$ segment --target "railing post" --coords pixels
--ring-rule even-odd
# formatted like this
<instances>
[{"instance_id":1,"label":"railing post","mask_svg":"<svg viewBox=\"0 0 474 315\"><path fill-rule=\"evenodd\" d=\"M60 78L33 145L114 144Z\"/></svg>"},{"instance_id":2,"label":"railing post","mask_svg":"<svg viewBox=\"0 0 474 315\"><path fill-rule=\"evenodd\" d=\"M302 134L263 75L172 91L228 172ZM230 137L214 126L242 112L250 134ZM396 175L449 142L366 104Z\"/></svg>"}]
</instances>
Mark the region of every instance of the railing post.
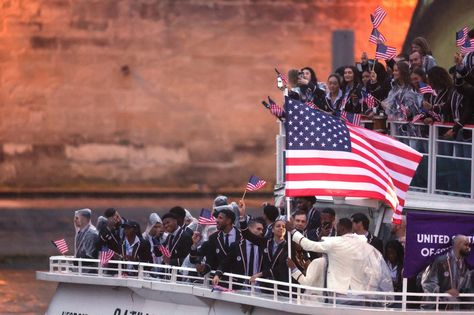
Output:
<instances>
[{"instance_id":1,"label":"railing post","mask_svg":"<svg viewBox=\"0 0 474 315\"><path fill-rule=\"evenodd\" d=\"M472 175L474 172L474 133L474 129L471 129L471 182L470 180L471 184L470 198L473 199L474 197L474 176Z\"/></svg>"},{"instance_id":2,"label":"railing post","mask_svg":"<svg viewBox=\"0 0 474 315\"><path fill-rule=\"evenodd\" d=\"M402 287L402 294L403 292L402 299L402 311L406 312L407 296L407 285L408 283L407 278L403 278Z\"/></svg>"},{"instance_id":3,"label":"railing post","mask_svg":"<svg viewBox=\"0 0 474 315\"><path fill-rule=\"evenodd\" d=\"M50 261L49 265L50 269L49 272L52 273L54 268L52 267L54 266L53 262L53 258L51 257L50 256L49 263Z\"/></svg>"},{"instance_id":4,"label":"railing post","mask_svg":"<svg viewBox=\"0 0 474 315\"><path fill-rule=\"evenodd\" d=\"M144 272L143 267L140 263L138 266L138 279L143 279L143 270Z\"/></svg>"},{"instance_id":5,"label":"railing post","mask_svg":"<svg viewBox=\"0 0 474 315\"><path fill-rule=\"evenodd\" d=\"M170 280L172 283L176 283L177 279L177 270L173 268L172 270L171 268L171 276Z\"/></svg>"},{"instance_id":6,"label":"railing post","mask_svg":"<svg viewBox=\"0 0 474 315\"><path fill-rule=\"evenodd\" d=\"M433 125L431 136L431 140L430 144L431 150L430 155L432 160L431 161L430 169L431 173L431 177L430 181L431 185L431 190L428 192L432 194L434 193L436 189L437 161L438 150L437 146L438 144L437 142L439 129L438 126Z\"/></svg>"},{"instance_id":7,"label":"railing post","mask_svg":"<svg viewBox=\"0 0 474 315\"><path fill-rule=\"evenodd\" d=\"M277 301L278 300L277 295L278 297L278 291L277 293L278 288L277 284L274 283L273 285L274 287L274 291L273 289L274 295L274 301Z\"/></svg>"},{"instance_id":8,"label":"railing post","mask_svg":"<svg viewBox=\"0 0 474 315\"><path fill-rule=\"evenodd\" d=\"M301 304L301 288L299 287L297 287L297 303L298 305Z\"/></svg>"},{"instance_id":9,"label":"railing post","mask_svg":"<svg viewBox=\"0 0 474 315\"><path fill-rule=\"evenodd\" d=\"M434 143L433 138L434 131L434 127L432 124L428 126L429 130L427 145L428 143L428 159L427 172L428 170L427 179L427 193L429 194L433 193L433 187L432 182L433 174L433 170L432 166L434 157L433 151L434 153L434 146L433 148Z\"/></svg>"},{"instance_id":10,"label":"railing post","mask_svg":"<svg viewBox=\"0 0 474 315\"><path fill-rule=\"evenodd\" d=\"M233 278L231 275L229 278L229 289L232 290L233 282Z\"/></svg>"},{"instance_id":11,"label":"railing post","mask_svg":"<svg viewBox=\"0 0 474 315\"><path fill-rule=\"evenodd\" d=\"M336 305L336 292L333 292L333 306L335 309Z\"/></svg>"},{"instance_id":12,"label":"railing post","mask_svg":"<svg viewBox=\"0 0 474 315\"><path fill-rule=\"evenodd\" d=\"M82 260L79 260L78 265L78 274L81 275L82 275Z\"/></svg>"},{"instance_id":13,"label":"railing post","mask_svg":"<svg viewBox=\"0 0 474 315\"><path fill-rule=\"evenodd\" d=\"M101 277L103 276L103 267L101 263L100 264L100 260L98 260L98 276Z\"/></svg>"},{"instance_id":14,"label":"railing post","mask_svg":"<svg viewBox=\"0 0 474 315\"><path fill-rule=\"evenodd\" d=\"M439 310L439 296L436 296L436 312L440 311Z\"/></svg>"},{"instance_id":15,"label":"railing post","mask_svg":"<svg viewBox=\"0 0 474 315\"><path fill-rule=\"evenodd\" d=\"M121 278L122 276L122 263L121 261L118 265L118 277Z\"/></svg>"}]
</instances>

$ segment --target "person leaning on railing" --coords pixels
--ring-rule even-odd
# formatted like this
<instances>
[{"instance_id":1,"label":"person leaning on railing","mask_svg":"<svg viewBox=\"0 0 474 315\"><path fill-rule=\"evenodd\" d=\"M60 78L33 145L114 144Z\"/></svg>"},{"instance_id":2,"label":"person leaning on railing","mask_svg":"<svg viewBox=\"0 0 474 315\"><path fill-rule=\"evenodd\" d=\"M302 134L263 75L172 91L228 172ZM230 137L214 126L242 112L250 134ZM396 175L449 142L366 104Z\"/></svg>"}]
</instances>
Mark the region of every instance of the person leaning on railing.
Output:
<instances>
[{"instance_id":1,"label":"person leaning on railing","mask_svg":"<svg viewBox=\"0 0 474 315\"><path fill-rule=\"evenodd\" d=\"M124 261L131 261L138 262L153 263L153 261L149 242L143 238L141 233L139 224L134 221L126 221L122 226L124 229L124 239L121 248L121 255ZM135 269L138 267L135 265L128 265L126 269ZM128 274L133 274L133 272L127 271Z\"/></svg>"}]
</instances>

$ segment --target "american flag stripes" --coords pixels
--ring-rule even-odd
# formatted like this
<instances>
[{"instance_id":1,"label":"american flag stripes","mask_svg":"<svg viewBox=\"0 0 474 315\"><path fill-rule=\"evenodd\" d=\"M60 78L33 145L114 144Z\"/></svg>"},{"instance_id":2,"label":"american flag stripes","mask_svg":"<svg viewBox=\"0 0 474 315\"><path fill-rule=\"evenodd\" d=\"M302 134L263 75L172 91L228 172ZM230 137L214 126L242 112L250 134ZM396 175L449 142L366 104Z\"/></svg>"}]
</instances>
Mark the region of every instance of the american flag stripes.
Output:
<instances>
[{"instance_id":1,"label":"american flag stripes","mask_svg":"<svg viewBox=\"0 0 474 315\"><path fill-rule=\"evenodd\" d=\"M283 80L284 85L288 85L288 78L282 73L280 73L275 67L275 72L276 72L278 77L281 78L282 82Z\"/></svg>"},{"instance_id":2,"label":"american flag stripes","mask_svg":"<svg viewBox=\"0 0 474 315\"><path fill-rule=\"evenodd\" d=\"M249 191L255 191L261 189L266 183L267 182L263 180L254 175L252 175L249 179L249 180L246 186L246 190Z\"/></svg>"},{"instance_id":3,"label":"american flag stripes","mask_svg":"<svg viewBox=\"0 0 474 315\"><path fill-rule=\"evenodd\" d=\"M464 55L465 55L471 52L474 52L474 39L472 39L466 38L464 43L460 48L461 53Z\"/></svg>"},{"instance_id":4,"label":"american flag stripes","mask_svg":"<svg viewBox=\"0 0 474 315\"><path fill-rule=\"evenodd\" d=\"M412 120L412 124L413 123L423 120L425 117L426 119L426 114L424 113L420 113L416 115L415 115Z\"/></svg>"},{"instance_id":5,"label":"american flag stripes","mask_svg":"<svg viewBox=\"0 0 474 315\"><path fill-rule=\"evenodd\" d=\"M203 208L201 211L200 215L198 219L198 223L202 225L216 225L216 220L212 214L211 210Z\"/></svg>"},{"instance_id":6,"label":"american flag stripes","mask_svg":"<svg viewBox=\"0 0 474 315\"><path fill-rule=\"evenodd\" d=\"M217 285L213 285L211 291L212 292L235 292L231 289L227 288Z\"/></svg>"},{"instance_id":7,"label":"american flag stripes","mask_svg":"<svg viewBox=\"0 0 474 315\"><path fill-rule=\"evenodd\" d=\"M401 215L409 185L421 159L422 155L408 146L394 139L370 130L358 126L347 124L341 120L317 110L312 109L298 101L286 99L287 119L285 123L286 131L286 196L292 197L301 196L335 196L369 198L380 200L391 206L394 211L393 223L401 223Z\"/></svg>"},{"instance_id":8,"label":"american flag stripes","mask_svg":"<svg viewBox=\"0 0 474 315\"><path fill-rule=\"evenodd\" d=\"M384 37L382 33L381 33L375 28L374 28L371 33L369 37L369 42L374 44L378 44L380 42L386 42L386 38Z\"/></svg>"},{"instance_id":9,"label":"american flag stripes","mask_svg":"<svg viewBox=\"0 0 474 315\"><path fill-rule=\"evenodd\" d=\"M433 119L437 121L441 121L441 116L437 113L434 111L430 110L429 112L428 110L428 115L432 117Z\"/></svg>"},{"instance_id":10,"label":"american flag stripes","mask_svg":"<svg viewBox=\"0 0 474 315\"><path fill-rule=\"evenodd\" d=\"M378 28L381 24L383 20L386 16L387 14L385 10L382 7L378 6L377 6L373 14L370 15L372 24L373 24L373 28Z\"/></svg>"},{"instance_id":11,"label":"american flag stripes","mask_svg":"<svg viewBox=\"0 0 474 315\"><path fill-rule=\"evenodd\" d=\"M52 242L52 243L58 250L63 255L69 251L68 246L64 238L59 240L53 241Z\"/></svg>"},{"instance_id":12,"label":"american flag stripes","mask_svg":"<svg viewBox=\"0 0 474 315\"><path fill-rule=\"evenodd\" d=\"M391 59L396 56L397 53L396 48L384 45L385 44L379 43L378 42L376 49L375 57L381 59L387 60Z\"/></svg>"},{"instance_id":13,"label":"american flag stripes","mask_svg":"<svg viewBox=\"0 0 474 315\"><path fill-rule=\"evenodd\" d=\"M367 92L363 92L363 101L365 101L366 105L371 109L375 107L376 103L376 99L375 98L372 94Z\"/></svg>"},{"instance_id":14,"label":"american flag stripes","mask_svg":"<svg viewBox=\"0 0 474 315\"><path fill-rule=\"evenodd\" d=\"M100 265L103 266L107 265L108 263L113 257L115 253L114 251L106 247L103 247L99 253L99 255Z\"/></svg>"},{"instance_id":15,"label":"american flag stripes","mask_svg":"<svg viewBox=\"0 0 474 315\"><path fill-rule=\"evenodd\" d=\"M308 101L304 104L314 109L317 109L317 107L312 101Z\"/></svg>"},{"instance_id":16,"label":"american flag stripes","mask_svg":"<svg viewBox=\"0 0 474 315\"><path fill-rule=\"evenodd\" d=\"M432 94L436 96L437 95L435 90L429 85L426 84L422 82L420 82L419 85L419 92L422 94Z\"/></svg>"},{"instance_id":17,"label":"american flag stripes","mask_svg":"<svg viewBox=\"0 0 474 315\"><path fill-rule=\"evenodd\" d=\"M171 257L171 254L167 247L163 246L165 245L160 244L158 247L158 248L163 255L164 256L168 258Z\"/></svg>"},{"instance_id":18,"label":"american flag stripes","mask_svg":"<svg viewBox=\"0 0 474 315\"><path fill-rule=\"evenodd\" d=\"M457 47L462 46L465 42L467 38L468 29L466 26L457 32L456 33L456 45Z\"/></svg>"},{"instance_id":19,"label":"american flag stripes","mask_svg":"<svg viewBox=\"0 0 474 315\"><path fill-rule=\"evenodd\" d=\"M270 102L270 107L269 109L272 114L278 118L282 118L284 116L284 112L283 108L282 108L278 105L268 96L269 104Z\"/></svg>"},{"instance_id":20,"label":"american flag stripes","mask_svg":"<svg viewBox=\"0 0 474 315\"><path fill-rule=\"evenodd\" d=\"M345 121L355 125L360 125L361 118L361 114L351 113L350 112L342 111L341 114L341 118Z\"/></svg>"}]
</instances>

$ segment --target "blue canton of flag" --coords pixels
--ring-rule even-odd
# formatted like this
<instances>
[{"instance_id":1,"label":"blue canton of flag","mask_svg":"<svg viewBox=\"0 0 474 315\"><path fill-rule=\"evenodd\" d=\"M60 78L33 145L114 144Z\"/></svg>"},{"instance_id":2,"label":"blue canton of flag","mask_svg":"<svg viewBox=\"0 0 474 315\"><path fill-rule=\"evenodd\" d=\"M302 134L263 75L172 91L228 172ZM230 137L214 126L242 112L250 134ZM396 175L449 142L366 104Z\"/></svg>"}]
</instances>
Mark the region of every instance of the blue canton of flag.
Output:
<instances>
[{"instance_id":1,"label":"blue canton of flag","mask_svg":"<svg viewBox=\"0 0 474 315\"><path fill-rule=\"evenodd\" d=\"M287 149L298 150L326 150L351 151L351 143L349 137L349 132L347 127L342 120L332 115L326 114L321 111L312 109L294 100L288 100L287 103L292 106L287 109L290 117L285 123L287 132ZM302 106L293 106L297 104L301 104Z\"/></svg>"}]
</instances>

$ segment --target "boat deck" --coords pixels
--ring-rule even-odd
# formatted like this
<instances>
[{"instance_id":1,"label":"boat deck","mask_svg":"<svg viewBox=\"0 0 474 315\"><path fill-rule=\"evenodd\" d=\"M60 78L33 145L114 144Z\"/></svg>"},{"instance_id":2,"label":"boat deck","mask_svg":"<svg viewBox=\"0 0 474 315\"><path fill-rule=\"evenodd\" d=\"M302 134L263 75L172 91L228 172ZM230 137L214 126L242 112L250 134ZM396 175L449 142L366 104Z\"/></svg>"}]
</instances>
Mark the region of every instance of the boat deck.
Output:
<instances>
[{"instance_id":1,"label":"boat deck","mask_svg":"<svg viewBox=\"0 0 474 315\"><path fill-rule=\"evenodd\" d=\"M360 292L352 291L343 296L331 290L292 284L290 289L286 283L263 279L254 284L247 284L248 277L229 273L226 285L231 291L224 292L211 286L210 278L197 276L192 274L193 269L133 262L111 261L117 268L106 268L98 267L98 260L88 259L79 259L61 256L50 257L50 271L36 273L39 280L59 282L58 290L50 306L48 314L60 314L73 306L75 312L86 314L108 314L121 315L126 314L121 310L135 310L144 314L183 314L192 310L193 315L208 314L214 308L215 313L236 314L366 314L385 312L393 314L411 313L430 314L437 313L448 304L472 309L464 311L450 311L445 313L462 313L471 312L474 307L474 294L461 294L462 302L456 301L450 302L442 301L448 294L426 294L382 292ZM419 303L421 297L431 298L431 302L422 302L426 305L430 304L431 310L411 309L407 307L410 303ZM78 298L88 303L77 303ZM290 298L289 291L293 292Z\"/></svg>"}]
</instances>

